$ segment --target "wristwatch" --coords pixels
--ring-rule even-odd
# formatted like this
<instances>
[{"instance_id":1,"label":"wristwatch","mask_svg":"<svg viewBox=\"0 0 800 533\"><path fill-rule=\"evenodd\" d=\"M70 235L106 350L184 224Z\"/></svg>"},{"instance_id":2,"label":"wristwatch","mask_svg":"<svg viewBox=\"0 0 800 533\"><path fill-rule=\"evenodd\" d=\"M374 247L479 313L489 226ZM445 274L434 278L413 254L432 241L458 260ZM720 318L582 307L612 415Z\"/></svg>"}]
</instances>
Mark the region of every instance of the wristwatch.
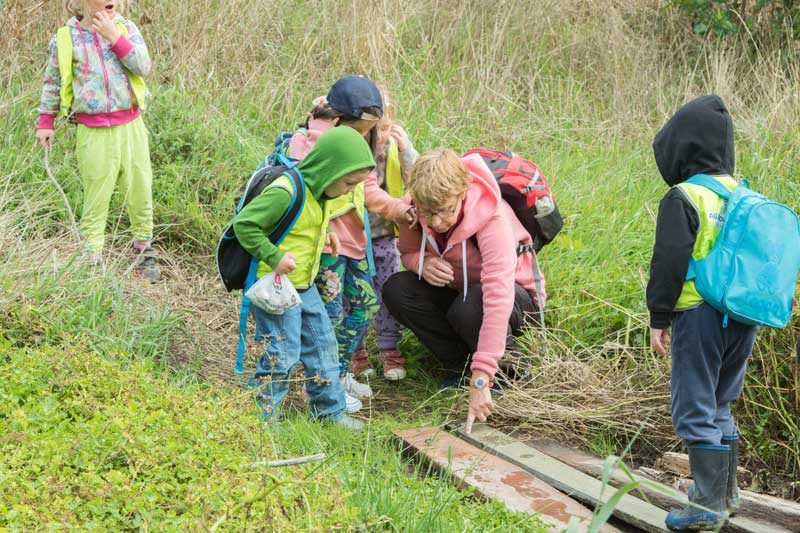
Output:
<instances>
[{"instance_id":1,"label":"wristwatch","mask_svg":"<svg viewBox=\"0 0 800 533\"><path fill-rule=\"evenodd\" d=\"M490 382L488 379L482 376L479 376L471 381L471 386L477 390L481 390L489 386Z\"/></svg>"}]
</instances>

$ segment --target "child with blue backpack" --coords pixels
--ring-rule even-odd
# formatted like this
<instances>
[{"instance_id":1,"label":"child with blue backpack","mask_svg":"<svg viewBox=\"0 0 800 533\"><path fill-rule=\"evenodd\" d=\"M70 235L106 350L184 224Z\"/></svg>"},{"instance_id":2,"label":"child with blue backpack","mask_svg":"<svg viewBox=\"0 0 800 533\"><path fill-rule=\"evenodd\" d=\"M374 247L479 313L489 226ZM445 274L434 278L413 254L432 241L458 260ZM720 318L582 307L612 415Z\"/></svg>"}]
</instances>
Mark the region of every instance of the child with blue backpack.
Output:
<instances>
[{"instance_id":1,"label":"child with blue backpack","mask_svg":"<svg viewBox=\"0 0 800 533\"><path fill-rule=\"evenodd\" d=\"M297 192L291 177L285 174L269 184L236 215L233 225L236 237L243 248L259 262L258 278L271 273L287 276L299 293L302 304L279 315L268 313L256 307L251 308L256 324L257 336L267 337L267 349L259 359L249 384L258 390L256 398L265 418L273 418L288 391L290 376L298 361L303 363L306 378L305 390L309 397L312 417L333 420L351 429L359 429L363 423L346 415L344 390L339 378L339 361L336 337L327 311L314 282L318 273L323 248L329 246L332 257L338 255L339 247L338 240L329 225L331 210L336 198L350 193L363 182L375 165L371 149L360 133L349 127L334 128L320 136L312 149L296 167L304 181L305 199L297 220L278 246L269 239L268 234L280 225Z\"/></svg>"},{"instance_id":2,"label":"child with blue backpack","mask_svg":"<svg viewBox=\"0 0 800 533\"><path fill-rule=\"evenodd\" d=\"M671 353L671 391L673 428L688 448L691 471L694 482L689 494L690 506L668 513L666 524L670 530L701 530L715 527L740 506L736 476L739 437L730 406L741 394L747 365L759 328L755 323L719 310L710 304L702 285L700 272L703 261L710 262L716 240L725 238L723 227L727 215L733 219L726 200L739 186L732 176L735 163L733 122L725 104L717 95L698 97L681 107L656 136L653 145L655 159L661 175L670 188L660 203L647 294L652 349L662 354ZM752 298L758 291L757 282L742 290ZM721 287L726 281L720 279L714 283ZM706 269L706 277L715 273ZM669 330L672 326L671 347Z\"/></svg>"}]
</instances>

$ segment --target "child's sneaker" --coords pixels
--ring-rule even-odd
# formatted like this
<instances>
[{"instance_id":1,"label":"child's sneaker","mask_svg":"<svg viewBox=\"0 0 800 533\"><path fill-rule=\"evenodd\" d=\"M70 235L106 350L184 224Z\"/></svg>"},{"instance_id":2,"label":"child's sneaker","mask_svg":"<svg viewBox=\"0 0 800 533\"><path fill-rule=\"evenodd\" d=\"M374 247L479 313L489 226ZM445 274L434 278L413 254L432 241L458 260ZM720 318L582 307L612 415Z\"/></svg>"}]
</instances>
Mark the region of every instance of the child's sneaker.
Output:
<instances>
[{"instance_id":1,"label":"child's sneaker","mask_svg":"<svg viewBox=\"0 0 800 533\"><path fill-rule=\"evenodd\" d=\"M345 376L342 381L346 393L357 398L370 398L373 396L373 392L369 385L363 384L358 382L352 372L348 372Z\"/></svg>"},{"instance_id":2,"label":"child's sneaker","mask_svg":"<svg viewBox=\"0 0 800 533\"><path fill-rule=\"evenodd\" d=\"M344 427L349 430L354 431L359 431L363 428L364 424L361 420L351 417L345 414L335 421L336 423Z\"/></svg>"},{"instance_id":3,"label":"child's sneaker","mask_svg":"<svg viewBox=\"0 0 800 533\"><path fill-rule=\"evenodd\" d=\"M369 361L368 353L366 349L360 349L353 353L350 364L350 370L355 375L366 378L372 378L375 374L375 370L371 365Z\"/></svg>"},{"instance_id":4,"label":"child's sneaker","mask_svg":"<svg viewBox=\"0 0 800 533\"><path fill-rule=\"evenodd\" d=\"M359 412L363 408L363 404L361 400L351 395L347 392L345 392L345 401L346 405L345 408L345 412L351 414Z\"/></svg>"},{"instance_id":5,"label":"child's sneaker","mask_svg":"<svg viewBox=\"0 0 800 533\"><path fill-rule=\"evenodd\" d=\"M141 249L134 247L135 260L134 258L135 270L137 276L152 283L158 283L161 279L161 273L158 264L158 254L152 247L148 246L147 248Z\"/></svg>"},{"instance_id":6,"label":"child's sneaker","mask_svg":"<svg viewBox=\"0 0 800 533\"><path fill-rule=\"evenodd\" d=\"M380 352L380 360L383 368L383 372L385 379L393 381L401 380L406 377L406 371L404 367L405 360L402 354L397 350L385 350Z\"/></svg>"}]
</instances>

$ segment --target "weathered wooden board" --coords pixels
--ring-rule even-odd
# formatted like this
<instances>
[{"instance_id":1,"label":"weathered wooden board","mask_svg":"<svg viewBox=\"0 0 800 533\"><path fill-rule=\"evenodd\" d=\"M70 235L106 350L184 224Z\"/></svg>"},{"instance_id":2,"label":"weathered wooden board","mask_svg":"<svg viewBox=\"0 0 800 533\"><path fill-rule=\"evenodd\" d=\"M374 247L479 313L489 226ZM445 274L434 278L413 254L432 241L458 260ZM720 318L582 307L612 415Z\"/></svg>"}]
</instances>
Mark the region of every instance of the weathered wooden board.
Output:
<instances>
[{"instance_id":1,"label":"weathered wooden board","mask_svg":"<svg viewBox=\"0 0 800 533\"><path fill-rule=\"evenodd\" d=\"M405 448L418 454L438 469L451 475L463 485L475 488L482 497L502 502L508 509L537 515L550 526L551 531L559 532L566 528L572 516L580 519L583 532L592 519L592 511L519 467L474 446L438 428L424 427L393 432L401 440ZM602 530L610 533L618 531L609 525Z\"/></svg>"},{"instance_id":2,"label":"weathered wooden board","mask_svg":"<svg viewBox=\"0 0 800 533\"><path fill-rule=\"evenodd\" d=\"M691 472L690 468L688 455L683 453L667 452L657 461L657 467L665 471L685 476L691 476ZM748 470L740 466L737 470L737 477L741 487L748 486L752 479L752 473Z\"/></svg>"},{"instance_id":3,"label":"weathered wooden board","mask_svg":"<svg viewBox=\"0 0 800 533\"><path fill-rule=\"evenodd\" d=\"M800 507L790 502L756 494L755 496L777 500L769 505L755 501L747 496L743 497L742 506L738 515L730 520L721 530L725 533L760 533L764 532L783 533L800 531L800 521L797 521L797 515L793 518L791 512L791 506ZM593 477L602 478L603 459L571 448L567 448L552 441L535 440L526 443L538 450ZM658 485L661 490L643 484L643 498L666 510L683 506L685 502L668 493L676 491L672 487L649 480L649 483ZM610 482L613 486L618 487L630 481L627 475L617 468L612 474ZM633 475L637 480L641 477ZM749 494L742 490L741 494Z\"/></svg>"},{"instance_id":4,"label":"weathered wooden board","mask_svg":"<svg viewBox=\"0 0 800 533\"><path fill-rule=\"evenodd\" d=\"M471 434L466 434L463 426L454 427L456 433L462 438L526 470L547 483L576 499L593 506L604 503L613 495L614 491L608 488L604 491L600 481L517 440L504 433L493 429L483 424L474 426ZM655 533L667 531L665 525L666 511L630 495L625 495L614 510L614 516L644 531Z\"/></svg>"}]
</instances>

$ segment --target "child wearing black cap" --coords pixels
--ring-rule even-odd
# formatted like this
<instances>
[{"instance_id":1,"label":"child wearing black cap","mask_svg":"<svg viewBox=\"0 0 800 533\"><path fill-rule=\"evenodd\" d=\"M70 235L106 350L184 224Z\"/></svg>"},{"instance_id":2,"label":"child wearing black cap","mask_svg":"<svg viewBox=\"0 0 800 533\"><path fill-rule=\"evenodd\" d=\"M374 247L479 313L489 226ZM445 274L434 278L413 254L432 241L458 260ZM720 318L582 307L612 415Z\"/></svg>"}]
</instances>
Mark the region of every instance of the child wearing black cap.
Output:
<instances>
[{"instance_id":1,"label":"child wearing black cap","mask_svg":"<svg viewBox=\"0 0 800 533\"><path fill-rule=\"evenodd\" d=\"M354 413L362 408L361 399L372 397L370 386L358 382L350 371L350 361L380 304L372 282L372 265L369 240L371 231L367 209L396 224L407 224L414 221L413 210L410 205L394 197L378 186L376 174L372 173L363 184L350 194L336 199L331 206L331 228L339 237L340 251L338 256L333 256L328 248L324 251L317 280L317 286L336 330L337 339L339 343L340 375L346 391L347 412ZM346 76L336 81L326 96L317 99L306 128L296 132L289 144L289 156L302 160L322 133L335 126L346 125L358 130L371 144L373 151L377 151L377 125L384 112L381 92L371 80L362 76Z\"/></svg>"}]
</instances>

